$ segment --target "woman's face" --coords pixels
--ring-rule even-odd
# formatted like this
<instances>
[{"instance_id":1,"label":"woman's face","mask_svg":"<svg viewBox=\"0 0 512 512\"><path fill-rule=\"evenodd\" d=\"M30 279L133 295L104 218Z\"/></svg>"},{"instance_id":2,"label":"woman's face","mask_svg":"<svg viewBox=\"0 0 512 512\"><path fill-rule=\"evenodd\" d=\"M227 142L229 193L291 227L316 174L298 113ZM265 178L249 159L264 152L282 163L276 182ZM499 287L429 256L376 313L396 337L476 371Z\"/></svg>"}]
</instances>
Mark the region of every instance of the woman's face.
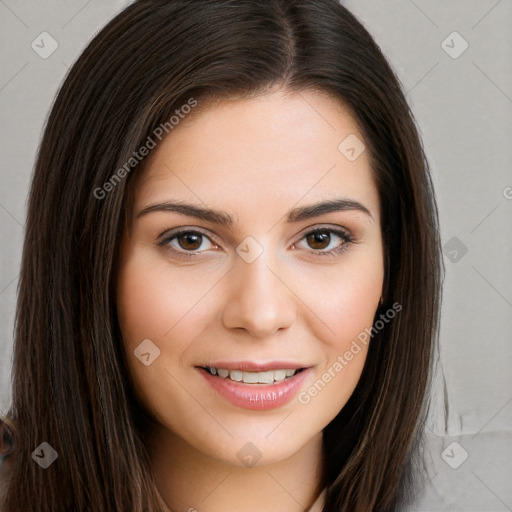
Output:
<instances>
[{"instance_id":1,"label":"woman's face","mask_svg":"<svg viewBox=\"0 0 512 512\"><path fill-rule=\"evenodd\" d=\"M343 408L360 378L368 348L360 334L371 328L382 290L384 272L378 194L372 179L369 158L361 142L363 138L353 117L333 98L313 91L287 95L279 91L249 99L228 101L184 118L156 148L136 190L133 231L125 234L122 244L117 295L118 313L130 375L137 398L162 431L207 455L230 464L248 465L249 458L260 464L283 461L311 441ZM321 203L339 201L338 209L313 208Z\"/></svg>"}]
</instances>

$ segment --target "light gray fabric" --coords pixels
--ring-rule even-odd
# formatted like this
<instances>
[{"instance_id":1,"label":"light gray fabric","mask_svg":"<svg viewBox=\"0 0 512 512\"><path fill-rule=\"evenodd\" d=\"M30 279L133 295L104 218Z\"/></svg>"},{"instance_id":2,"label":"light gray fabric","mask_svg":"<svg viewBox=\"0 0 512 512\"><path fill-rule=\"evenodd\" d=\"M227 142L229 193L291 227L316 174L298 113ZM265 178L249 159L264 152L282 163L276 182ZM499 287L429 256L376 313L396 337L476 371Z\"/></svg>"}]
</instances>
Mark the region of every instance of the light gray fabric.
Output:
<instances>
[{"instance_id":1,"label":"light gray fabric","mask_svg":"<svg viewBox=\"0 0 512 512\"><path fill-rule=\"evenodd\" d=\"M403 84L420 128L433 172L439 203L447 270L441 328L441 362L434 391L434 407L428 427L430 479L411 511L512 511L512 376L510 369L512 350L512 221L512 158L510 150L512 95L512 1L508 0L349 0L343 3L365 24L391 62ZM1 131L0 174L0 412L7 410L10 399L9 385L14 311L26 211L25 204L34 158L44 123L59 84L86 43L126 2L119 0L100 1L74 0L0 0L1 53L0 82Z\"/></svg>"}]
</instances>

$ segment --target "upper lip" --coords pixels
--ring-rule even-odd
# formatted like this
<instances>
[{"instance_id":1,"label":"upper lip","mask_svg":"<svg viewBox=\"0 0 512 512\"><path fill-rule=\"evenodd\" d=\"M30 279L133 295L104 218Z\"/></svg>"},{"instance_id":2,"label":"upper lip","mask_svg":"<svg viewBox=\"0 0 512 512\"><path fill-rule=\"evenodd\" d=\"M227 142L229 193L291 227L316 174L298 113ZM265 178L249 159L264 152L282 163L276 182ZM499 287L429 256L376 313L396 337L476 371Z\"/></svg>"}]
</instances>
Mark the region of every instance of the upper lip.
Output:
<instances>
[{"instance_id":1,"label":"upper lip","mask_svg":"<svg viewBox=\"0 0 512 512\"><path fill-rule=\"evenodd\" d=\"M248 371L261 371L261 372L273 370L286 369L301 369L309 367L299 363L287 361L273 361L265 362L243 361L226 361L222 362L213 362L203 366L204 367L209 367L219 369Z\"/></svg>"}]
</instances>

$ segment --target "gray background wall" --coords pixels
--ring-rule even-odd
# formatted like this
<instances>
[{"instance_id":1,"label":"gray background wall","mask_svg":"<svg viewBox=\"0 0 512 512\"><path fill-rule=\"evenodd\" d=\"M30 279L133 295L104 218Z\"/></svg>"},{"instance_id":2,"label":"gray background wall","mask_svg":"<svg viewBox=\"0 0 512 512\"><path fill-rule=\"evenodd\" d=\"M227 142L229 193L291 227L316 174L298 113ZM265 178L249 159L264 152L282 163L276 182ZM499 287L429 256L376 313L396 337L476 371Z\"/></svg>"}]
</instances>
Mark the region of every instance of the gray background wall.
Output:
<instances>
[{"instance_id":1,"label":"gray background wall","mask_svg":"<svg viewBox=\"0 0 512 512\"><path fill-rule=\"evenodd\" d=\"M429 452L429 480L411 511L512 511L512 373L509 366L512 361L512 165L511 142L512 84L512 0L348 0L343 2L370 30L399 75L419 125L432 168L440 209L446 272L440 343L442 365L435 381L434 408L428 426ZM0 104L2 115L0 131L0 413L8 408L13 323L29 182L42 128L59 84L87 41L128 2L120 0L45 0L0 0ZM42 32L49 32L58 46L50 56L46 55L55 43Z\"/></svg>"}]
</instances>

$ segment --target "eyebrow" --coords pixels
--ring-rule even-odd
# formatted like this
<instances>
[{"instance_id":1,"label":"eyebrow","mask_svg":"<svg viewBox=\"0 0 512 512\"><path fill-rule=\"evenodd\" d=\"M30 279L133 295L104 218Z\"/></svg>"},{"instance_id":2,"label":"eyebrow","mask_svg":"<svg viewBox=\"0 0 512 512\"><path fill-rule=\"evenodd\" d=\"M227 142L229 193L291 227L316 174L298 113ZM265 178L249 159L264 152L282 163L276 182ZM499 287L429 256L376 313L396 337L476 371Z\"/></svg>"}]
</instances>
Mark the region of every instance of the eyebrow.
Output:
<instances>
[{"instance_id":1,"label":"eyebrow","mask_svg":"<svg viewBox=\"0 0 512 512\"><path fill-rule=\"evenodd\" d=\"M153 204L145 207L137 214L137 218L152 212L162 211L173 212L193 217L219 225L233 227L235 223L232 216L229 213L179 201L180 202L166 202ZM295 223L320 216L324 214L341 211L359 211L364 213L374 220L372 215L368 208L359 202L351 199L339 198L325 201L315 204L293 209L288 212L286 222L289 223Z\"/></svg>"}]
</instances>

